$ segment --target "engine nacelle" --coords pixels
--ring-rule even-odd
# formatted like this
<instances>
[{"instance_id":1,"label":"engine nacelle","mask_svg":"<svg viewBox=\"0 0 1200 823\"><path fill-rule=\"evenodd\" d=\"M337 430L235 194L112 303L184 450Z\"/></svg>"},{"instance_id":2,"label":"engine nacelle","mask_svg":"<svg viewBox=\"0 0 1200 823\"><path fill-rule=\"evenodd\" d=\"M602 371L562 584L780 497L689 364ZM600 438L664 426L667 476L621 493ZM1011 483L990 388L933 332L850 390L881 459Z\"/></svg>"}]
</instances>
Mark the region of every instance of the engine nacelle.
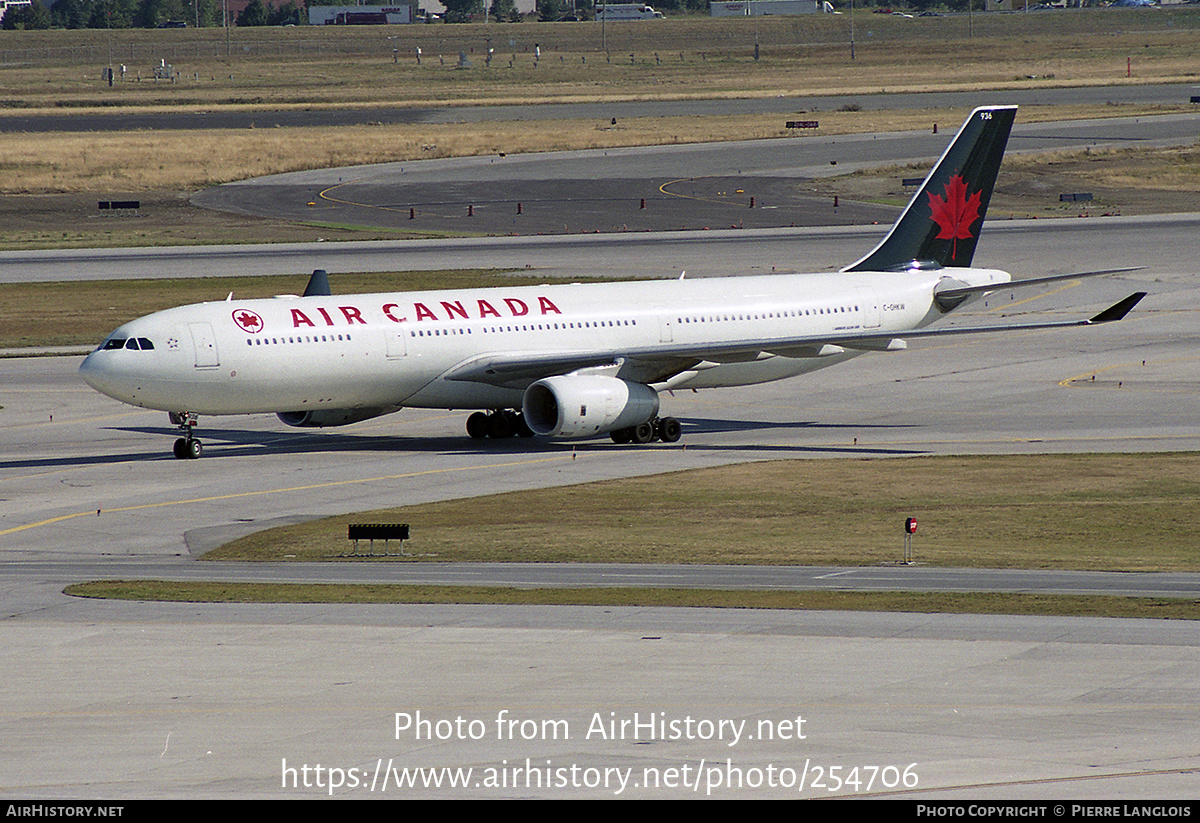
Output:
<instances>
[{"instance_id":1,"label":"engine nacelle","mask_svg":"<svg viewBox=\"0 0 1200 823\"><path fill-rule=\"evenodd\" d=\"M601 375L565 375L542 379L529 386L524 395L522 407L524 420L536 434L570 438L590 437L654 420L659 410L659 399L656 391L646 385Z\"/></svg>"},{"instance_id":2,"label":"engine nacelle","mask_svg":"<svg viewBox=\"0 0 1200 823\"><path fill-rule=\"evenodd\" d=\"M370 407L366 408L320 410L299 412L285 412L277 413L277 417L287 425L295 427L331 427L351 424L376 417L396 411L399 407Z\"/></svg>"}]
</instances>

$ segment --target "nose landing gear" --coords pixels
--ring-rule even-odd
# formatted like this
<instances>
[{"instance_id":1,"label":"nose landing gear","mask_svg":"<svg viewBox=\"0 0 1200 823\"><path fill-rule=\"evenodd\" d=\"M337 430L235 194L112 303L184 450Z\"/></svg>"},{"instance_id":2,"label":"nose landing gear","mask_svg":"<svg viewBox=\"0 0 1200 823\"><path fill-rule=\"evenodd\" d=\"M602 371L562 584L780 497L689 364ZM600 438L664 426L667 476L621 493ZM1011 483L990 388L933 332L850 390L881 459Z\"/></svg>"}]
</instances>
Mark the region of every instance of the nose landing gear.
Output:
<instances>
[{"instance_id":1,"label":"nose landing gear","mask_svg":"<svg viewBox=\"0 0 1200 823\"><path fill-rule=\"evenodd\" d=\"M169 412L169 418L171 423L177 426L184 436L176 440L173 447L173 454L178 459L198 459L202 453L202 443L193 437L193 430L199 421L196 414L185 412Z\"/></svg>"}]
</instances>

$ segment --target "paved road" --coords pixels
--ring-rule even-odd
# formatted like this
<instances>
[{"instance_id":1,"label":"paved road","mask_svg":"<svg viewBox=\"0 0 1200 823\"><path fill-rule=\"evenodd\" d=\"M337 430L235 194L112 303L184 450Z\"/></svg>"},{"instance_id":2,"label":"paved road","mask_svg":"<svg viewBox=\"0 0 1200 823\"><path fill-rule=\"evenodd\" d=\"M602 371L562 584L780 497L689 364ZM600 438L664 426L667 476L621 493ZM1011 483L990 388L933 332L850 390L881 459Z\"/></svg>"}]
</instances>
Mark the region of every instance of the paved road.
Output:
<instances>
[{"instance_id":1,"label":"paved road","mask_svg":"<svg viewBox=\"0 0 1200 823\"><path fill-rule=\"evenodd\" d=\"M845 201L835 205L831 196L814 196L811 179L887 164L933 164L970 108L964 105L940 131L882 133L671 146L403 162L343 169L296 172L215 187L193 197L194 204L241 214L441 233L518 235L886 224L893 221L898 208ZM1200 130L1200 113L1143 118L1113 118L1065 123L1016 123L1009 151L1192 144ZM1047 192L1048 203L1057 205L1058 192Z\"/></svg>"},{"instance_id":2,"label":"paved road","mask_svg":"<svg viewBox=\"0 0 1200 823\"><path fill-rule=\"evenodd\" d=\"M344 125L482 123L501 121L536 121L570 119L608 121L614 118L677 116L725 116L743 114L777 115L785 118L799 113L829 111L854 102L866 110L971 108L979 104L980 92L885 93L844 96L803 95L733 100L646 101L505 106L387 107L321 108L301 107L250 110L190 112L72 112L32 115L11 111L0 112L0 132L74 132L138 130L340 126ZM1005 90L993 94L1004 102L1028 105L1186 104L1195 90L1189 83L1125 86Z\"/></svg>"},{"instance_id":3,"label":"paved road","mask_svg":"<svg viewBox=\"0 0 1200 823\"><path fill-rule=\"evenodd\" d=\"M678 277L682 269L691 277L794 271L831 271L847 265L872 248L886 229L880 226L539 237L470 238L441 240L60 251L0 252L0 283L70 280L240 276L249 271L266 275L293 275L299 292L314 268L325 268L333 275L332 288L337 292L337 272L420 270L471 267L537 271L551 280L596 276ZM988 220L975 262L1008 270L1018 276L1083 271L1114 267L1145 266L1151 277L1179 285L1189 283L1195 256L1194 240L1200 230L1200 213L1191 214L1056 220ZM215 281L212 299L224 299L228 291Z\"/></svg>"},{"instance_id":4,"label":"paved road","mask_svg":"<svg viewBox=\"0 0 1200 823\"><path fill-rule=\"evenodd\" d=\"M465 564L425 562L351 563L197 563L129 556L120 560L87 558L0 561L0 576L10 581L71 583L99 579L250 582L310 584L392 584L396 585L546 587L633 587L789 591L859 591L996 592L1029 594L1200 599L1200 574L1001 569L954 569L900 564L898 545L880 548L880 565L861 567L679 565L648 564L514 563L479 563ZM219 526L189 530L183 539L192 555L263 527L264 520L240 526ZM301 518L277 518L279 526Z\"/></svg>"}]
</instances>

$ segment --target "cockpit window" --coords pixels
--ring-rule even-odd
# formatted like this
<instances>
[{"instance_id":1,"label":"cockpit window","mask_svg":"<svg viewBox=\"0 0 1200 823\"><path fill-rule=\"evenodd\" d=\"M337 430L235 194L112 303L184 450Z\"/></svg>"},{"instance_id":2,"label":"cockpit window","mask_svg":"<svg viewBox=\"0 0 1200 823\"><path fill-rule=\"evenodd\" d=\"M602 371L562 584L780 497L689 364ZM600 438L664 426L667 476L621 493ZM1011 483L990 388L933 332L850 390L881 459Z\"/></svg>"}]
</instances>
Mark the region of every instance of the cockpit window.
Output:
<instances>
[{"instance_id":1,"label":"cockpit window","mask_svg":"<svg viewBox=\"0 0 1200 823\"><path fill-rule=\"evenodd\" d=\"M149 338L125 338L115 337L106 341L100 346L100 350L115 350L119 349L136 350L154 350L154 344Z\"/></svg>"}]
</instances>

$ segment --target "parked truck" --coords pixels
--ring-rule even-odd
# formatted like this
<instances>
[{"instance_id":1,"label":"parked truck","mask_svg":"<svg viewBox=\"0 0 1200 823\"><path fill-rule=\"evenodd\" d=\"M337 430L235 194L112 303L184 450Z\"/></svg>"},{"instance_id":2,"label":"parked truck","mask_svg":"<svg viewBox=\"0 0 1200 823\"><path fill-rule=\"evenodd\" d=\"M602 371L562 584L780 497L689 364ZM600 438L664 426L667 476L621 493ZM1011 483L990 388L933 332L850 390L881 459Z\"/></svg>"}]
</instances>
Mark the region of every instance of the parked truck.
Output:
<instances>
[{"instance_id":1,"label":"parked truck","mask_svg":"<svg viewBox=\"0 0 1200 823\"><path fill-rule=\"evenodd\" d=\"M662 19L665 15L644 4L605 4L596 6L596 20L616 21Z\"/></svg>"}]
</instances>

